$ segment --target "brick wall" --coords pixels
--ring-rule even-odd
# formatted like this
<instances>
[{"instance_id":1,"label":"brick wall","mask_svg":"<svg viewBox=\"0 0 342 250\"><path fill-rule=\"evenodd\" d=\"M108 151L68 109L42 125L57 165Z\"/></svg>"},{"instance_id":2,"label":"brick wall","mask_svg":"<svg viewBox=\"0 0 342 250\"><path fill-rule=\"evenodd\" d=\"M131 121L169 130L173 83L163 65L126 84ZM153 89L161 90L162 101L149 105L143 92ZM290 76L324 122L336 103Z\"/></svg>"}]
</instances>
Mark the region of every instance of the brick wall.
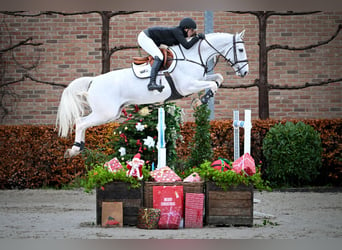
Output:
<instances>
[{"instance_id":1,"label":"brick wall","mask_svg":"<svg viewBox=\"0 0 342 250\"><path fill-rule=\"evenodd\" d=\"M101 72L101 17L97 14L86 14L88 15L64 16L19 17L1 16L1 49L10 42L6 29L10 32L13 44L32 35L35 42L42 42L43 46L34 48L26 46L15 50L15 59L26 66L38 61L38 68L30 72L35 78L45 81L66 84L81 76L95 76ZM319 81L342 76L342 33L329 44L306 51L296 51L274 50L269 54L269 82L280 85L293 85ZM275 119L292 118L342 118L342 82L299 90L270 90L270 117ZM33 82L29 80L9 86L17 95L6 99L4 103L10 112L0 123L4 124L54 124L60 96L63 88ZM342 22L342 12L325 12L307 16L275 16L268 19L267 43L294 46L304 46L328 39ZM141 30L151 26L174 26L185 16L192 16L198 23L199 32L204 31L204 11L186 12L159 11L161 12L149 12L115 17L111 19L110 46L129 45L137 46L136 37ZM251 73L243 79L234 75L232 69L222 61L214 69L225 77L224 84L250 84L258 77L258 23L256 17L248 14L242 15L216 11L214 15L214 31L234 33L246 29L245 40ZM232 118L232 110L252 109L253 119L258 117L258 89L254 87L249 89L220 89L215 98L215 119L223 119ZM132 57L145 52L131 49L117 52L112 56L111 69L129 67ZM6 54L7 79L12 80L21 76L22 69L16 65L10 54ZM185 110L186 120L192 120L191 100L197 95L193 95L176 102Z\"/></svg>"}]
</instances>

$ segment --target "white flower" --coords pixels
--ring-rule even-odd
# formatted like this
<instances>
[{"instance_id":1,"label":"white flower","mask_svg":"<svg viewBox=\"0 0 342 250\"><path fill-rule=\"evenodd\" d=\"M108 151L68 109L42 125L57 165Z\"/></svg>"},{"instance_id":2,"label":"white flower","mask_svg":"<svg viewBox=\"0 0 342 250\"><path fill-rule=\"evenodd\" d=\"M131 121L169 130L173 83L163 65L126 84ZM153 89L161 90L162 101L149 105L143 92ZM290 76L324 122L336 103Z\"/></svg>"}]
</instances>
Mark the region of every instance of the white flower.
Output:
<instances>
[{"instance_id":1,"label":"white flower","mask_svg":"<svg viewBox=\"0 0 342 250\"><path fill-rule=\"evenodd\" d=\"M118 151L120 152L120 156L122 156L126 155L126 148L124 147L120 147L120 149Z\"/></svg>"},{"instance_id":2,"label":"white flower","mask_svg":"<svg viewBox=\"0 0 342 250\"><path fill-rule=\"evenodd\" d=\"M143 126L139 121L139 124L138 122L136 126L135 126L137 131L143 131L145 128L144 124Z\"/></svg>"},{"instance_id":3,"label":"white flower","mask_svg":"<svg viewBox=\"0 0 342 250\"><path fill-rule=\"evenodd\" d=\"M143 139L144 141L144 145L147 145L150 149L150 147L154 147L155 143L155 142L151 136L149 136L145 139Z\"/></svg>"}]
</instances>

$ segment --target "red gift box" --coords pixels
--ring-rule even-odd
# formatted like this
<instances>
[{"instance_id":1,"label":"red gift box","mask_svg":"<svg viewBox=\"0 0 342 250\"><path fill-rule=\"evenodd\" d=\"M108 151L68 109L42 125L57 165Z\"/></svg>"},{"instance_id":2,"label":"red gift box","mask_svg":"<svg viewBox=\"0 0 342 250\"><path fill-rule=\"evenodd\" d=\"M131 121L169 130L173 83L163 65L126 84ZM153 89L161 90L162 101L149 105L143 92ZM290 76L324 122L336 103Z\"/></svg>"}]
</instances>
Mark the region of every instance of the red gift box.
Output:
<instances>
[{"instance_id":1,"label":"red gift box","mask_svg":"<svg viewBox=\"0 0 342 250\"><path fill-rule=\"evenodd\" d=\"M232 170L239 174L241 174L242 170L249 176L251 176L255 174L256 172L254 159L251 157L249 153L245 153L245 154L236 160L233 164L233 168Z\"/></svg>"},{"instance_id":2,"label":"red gift box","mask_svg":"<svg viewBox=\"0 0 342 250\"><path fill-rule=\"evenodd\" d=\"M118 170L123 168L122 166L116 157L111 160L105 163L104 166L105 167L109 170L107 171L114 172L118 171Z\"/></svg>"},{"instance_id":3,"label":"red gift box","mask_svg":"<svg viewBox=\"0 0 342 250\"><path fill-rule=\"evenodd\" d=\"M150 208L139 208L138 214L137 225L138 228L147 229L156 229L158 228L158 224L160 217L160 213L161 213L160 209Z\"/></svg>"},{"instance_id":4,"label":"red gift box","mask_svg":"<svg viewBox=\"0 0 342 250\"><path fill-rule=\"evenodd\" d=\"M157 182L169 182L182 181L182 179L171 169L167 166L161 168L150 172L150 174L154 179Z\"/></svg>"},{"instance_id":5,"label":"red gift box","mask_svg":"<svg viewBox=\"0 0 342 250\"><path fill-rule=\"evenodd\" d=\"M178 229L180 225L181 221L183 217L183 186L153 186L153 207L161 210L160 218L158 224L158 228L163 229Z\"/></svg>"},{"instance_id":6,"label":"red gift box","mask_svg":"<svg viewBox=\"0 0 342 250\"><path fill-rule=\"evenodd\" d=\"M202 193L186 193L185 204L185 228L202 228L203 226L203 219L204 199L204 194Z\"/></svg>"},{"instance_id":7,"label":"red gift box","mask_svg":"<svg viewBox=\"0 0 342 250\"><path fill-rule=\"evenodd\" d=\"M200 182L201 180L201 178L198 173L195 172L191 174L182 181L184 182Z\"/></svg>"}]
</instances>

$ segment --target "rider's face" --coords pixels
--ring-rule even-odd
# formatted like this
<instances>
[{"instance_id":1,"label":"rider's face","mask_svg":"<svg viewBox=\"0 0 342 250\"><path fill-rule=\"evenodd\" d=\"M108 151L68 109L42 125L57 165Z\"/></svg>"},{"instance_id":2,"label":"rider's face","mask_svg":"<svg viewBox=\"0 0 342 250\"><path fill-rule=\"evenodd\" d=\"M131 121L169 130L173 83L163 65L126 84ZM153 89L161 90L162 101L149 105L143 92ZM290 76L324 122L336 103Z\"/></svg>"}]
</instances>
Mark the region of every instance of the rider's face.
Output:
<instances>
[{"instance_id":1,"label":"rider's face","mask_svg":"<svg viewBox=\"0 0 342 250\"><path fill-rule=\"evenodd\" d=\"M187 37L191 37L195 35L196 33L197 32L193 29L185 29L186 33L187 33Z\"/></svg>"}]
</instances>

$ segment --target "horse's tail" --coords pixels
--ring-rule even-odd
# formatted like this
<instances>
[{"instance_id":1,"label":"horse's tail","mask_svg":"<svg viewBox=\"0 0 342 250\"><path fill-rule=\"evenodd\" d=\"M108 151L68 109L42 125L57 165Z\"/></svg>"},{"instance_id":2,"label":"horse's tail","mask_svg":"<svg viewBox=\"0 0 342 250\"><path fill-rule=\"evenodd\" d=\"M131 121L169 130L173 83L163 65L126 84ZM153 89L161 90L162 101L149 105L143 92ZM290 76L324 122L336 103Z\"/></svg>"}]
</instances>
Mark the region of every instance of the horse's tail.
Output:
<instances>
[{"instance_id":1,"label":"horse's tail","mask_svg":"<svg viewBox=\"0 0 342 250\"><path fill-rule=\"evenodd\" d=\"M75 121L79 118L84 115L85 109L88 105L87 98L87 92L90 84L93 77L82 77L77 79L76 79L69 84L64 90L62 94L60 104L58 108L56 123L56 127L59 127L58 135L62 137L66 137L73 128Z\"/></svg>"}]
</instances>

